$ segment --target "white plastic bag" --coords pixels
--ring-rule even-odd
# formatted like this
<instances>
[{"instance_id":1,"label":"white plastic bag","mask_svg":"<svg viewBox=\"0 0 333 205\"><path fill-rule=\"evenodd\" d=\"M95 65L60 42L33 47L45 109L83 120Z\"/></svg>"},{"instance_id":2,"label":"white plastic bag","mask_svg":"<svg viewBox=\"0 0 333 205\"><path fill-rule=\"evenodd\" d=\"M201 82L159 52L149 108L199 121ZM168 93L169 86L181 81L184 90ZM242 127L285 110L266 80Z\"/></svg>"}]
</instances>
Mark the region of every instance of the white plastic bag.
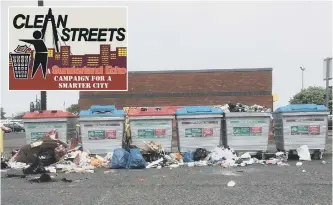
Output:
<instances>
[{"instance_id":1,"label":"white plastic bag","mask_svg":"<svg viewBox=\"0 0 333 205\"><path fill-rule=\"evenodd\" d=\"M233 181L229 181L231 182L228 182L227 186L230 187L231 187L235 186L235 182Z\"/></svg>"},{"instance_id":2,"label":"white plastic bag","mask_svg":"<svg viewBox=\"0 0 333 205\"><path fill-rule=\"evenodd\" d=\"M307 161L311 161L311 156L307 145L304 145L300 146L298 149L297 147L297 151L299 158L299 160Z\"/></svg>"}]
</instances>

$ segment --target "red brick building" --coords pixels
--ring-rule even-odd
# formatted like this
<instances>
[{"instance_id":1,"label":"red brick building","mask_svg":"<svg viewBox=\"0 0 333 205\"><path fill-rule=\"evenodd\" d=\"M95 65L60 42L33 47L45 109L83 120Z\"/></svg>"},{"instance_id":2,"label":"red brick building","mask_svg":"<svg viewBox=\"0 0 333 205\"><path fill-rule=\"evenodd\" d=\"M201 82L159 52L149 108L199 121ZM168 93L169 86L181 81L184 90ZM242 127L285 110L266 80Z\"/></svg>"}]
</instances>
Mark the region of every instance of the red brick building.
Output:
<instances>
[{"instance_id":1,"label":"red brick building","mask_svg":"<svg viewBox=\"0 0 333 205\"><path fill-rule=\"evenodd\" d=\"M92 105L110 105L114 104L117 108L141 106L198 105L222 105L229 102L237 103L238 102L250 105L257 104L271 108L273 107L272 88L272 68L262 68L260 69L243 69L193 70L171 71L141 71L129 72L128 78L129 88L127 92L111 92L81 91L79 101L80 109L87 109Z\"/></svg>"}]
</instances>

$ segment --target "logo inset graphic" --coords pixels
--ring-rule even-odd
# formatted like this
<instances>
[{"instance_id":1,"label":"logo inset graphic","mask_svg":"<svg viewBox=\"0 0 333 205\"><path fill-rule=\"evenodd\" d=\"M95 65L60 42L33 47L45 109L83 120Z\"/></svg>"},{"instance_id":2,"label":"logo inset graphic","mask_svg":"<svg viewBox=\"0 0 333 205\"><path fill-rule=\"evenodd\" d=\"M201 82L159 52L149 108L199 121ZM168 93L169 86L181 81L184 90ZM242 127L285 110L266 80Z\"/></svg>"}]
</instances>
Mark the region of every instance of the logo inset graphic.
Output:
<instances>
[{"instance_id":1,"label":"logo inset graphic","mask_svg":"<svg viewBox=\"0 0 333 205\"><path fill-rule=\"evenodd\" d=\"M9 90L112 90L127 91L127 7L106 7L100 8L96 7L92 8L87 7L73 8L58 8L54 9L42 7L30 8L11 7L9 10ZM51 23L50 29L50 33L47 29L48 23ZM95 15L82 15L82 12L86 14L90 13ZM105 22L105 16L111 17ZM96 22L99 22L99 28L96 27Z\"/></svg>"}]
</instances>

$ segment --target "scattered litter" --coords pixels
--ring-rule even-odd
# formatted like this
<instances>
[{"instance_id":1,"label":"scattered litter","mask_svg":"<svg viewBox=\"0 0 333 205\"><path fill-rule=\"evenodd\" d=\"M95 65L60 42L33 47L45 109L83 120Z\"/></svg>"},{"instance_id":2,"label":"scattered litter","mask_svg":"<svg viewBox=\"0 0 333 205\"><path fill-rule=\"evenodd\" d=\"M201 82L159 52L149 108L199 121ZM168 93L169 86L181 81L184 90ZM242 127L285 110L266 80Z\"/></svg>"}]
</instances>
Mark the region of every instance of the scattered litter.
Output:
<instances>
[{"instance_id":1,"label":"scattered litter","mask_svg":"<svg viewBox=\"0 0 333 205\"><path fill-rule=\"evenodd\" d=\"M73 182L73 180L65 179L67 178L62 178L61 181L69 183Z\"/></svg>"},{"instance_id":2,"label":"scattered litter","mask_svg":"<svg viewBox=\"0 0 333 205\"><path fill-rule=\"evenodd\" d=\"M229 103L222 106L222 105L213 106L219 108L226 113L233 112L271 112L271 109L269 109L264 106L256 105L257 104L250 106L239 103L233 104L235 103Z\"/></svg>"},{"instance_id":3,"label":"scattered litter","mask_svg":"<svg viewBox=\"0 0 333 205\"><path fill-rule=\"evenodd\" d=\"M224 168L235 167L243 167L254 164L288 166L285 152L276 152L275 157L264 160L260 160L251 156L249 152L245 152L238 157L233 148L216 147L210 151L203 148L198 148L193 152L187 152L181 153L177 152L165 154L163 146L152 141L148 143L144 142L146 146L142 150L131 144L126 150L122 148L114 149L113 152L108 152L105 157L90 153L88 150L83 152L81 144L72 149L65 143L58 140L56 131L53 130L35 142L24 146L17 151L14 152L12 157L8 162L4 162L0 165L4 168L7 164L9 168L22 170L24 175L31 174L41 174L40 178L36 178L34 182L43 182L47 180L48 173L60 173L58 172L70 173L74 172L79 173L94 173L96 168L127 169L136 169L155 168L159 169L166 168L172 169L184 165L190 167L198 166L198 167L215 165L219 165ZM308 160L309 154L307 146L302 146L297 149L300 160ZM227 107L233 112L237 106L242 109L235 112L242 112L248 108L236 104L233 109L230 103ZM254 110L261 112L263 111L263 107L257 106ZM110 172L114 172L114 170L103 171L105 175ZM298 162L295 166L301 166L303 162ZM138 181L144 181L147 179L138 179ZM327 164L323 160L321 164ZM243 170L239 170L236 172L243 172ZM72 181L68 179L66 182Z\"/></svg>"},{"instance_id":4,"label":"scattered litter","mask_svg":"<svg viewBox=\"0 0 333 205\"><path fill-rule=\"evenodd\" d=\"M139 149L135 148L136 149L130 149L128 162L127 167L127 168L132 169L144 169L146 166L146 162L141 153Z\"/></svg>"},{"instance_id":5,"label":"scattered litter","mask_svg":"<svg viewBox=\"0 0 333 205\"><path fill-rule=\"evenodd\" d=\"M179 167L179 164L173 164L168 167L172 168L176 168Z\"/></svg>"},{"instance_id":6,"label":"scattered litter","mask_svg":"<svg viewBox=\"0 0 333 205\"><path fill-rule=\"evenodd\" d=\"M326 164L327 162L326 161L322 161L322 164Z\"/></svg>"},{"instance_id":7,"label":"scattered litter","mask_svg":"<svg viewBox=\"0 0 333 205\"><path fill-rule=\"evenodd\" d=\"M251 155L247 152L243 154L242 154L240 158L243 159L250 159L251 157Z\"/></svg>"},{"instance_id":8,"label":"scattered litter","mask_svg":"<svg viewBox=\"0 0 333 205\"><path fill-rule=\"evenodd\" d=\"M48 166L50 167L45 167L45 170L51 173L56 173L56 168L52 166Z\"/></svg>"},{"instance_id":9,"label":"scattered litter","mask_svg":"<svg viewBox=\"0 0 333 205\"><path fill-rule=\"evenodd\" d=\"M247 165L252 165L254 163L256 163L254 162L258 159L255 158L251 158L247 161L245 161L243 162Z\"/></svg>"},{"instance_id":10,"label":"scattered litter","mask_svg":"<svg viewBox=\"0 0 333 205\"><path fill-rule=\"evenodd\" d=\"M287 161L287 157L286 153L282 152L277 152L275 155L277 159L278 159L283 162L286 162Z\"/></svg>"},{"instance_id":11,"label":"scattered litter","mask_svg":"<svg viewBox=\"0 0 333 205\"><path fill-rule=\"evenodd\" d=\"M159 159L147 165L146 168L151 168L158 165L159 163L163 162L164 159L162 158Z\"/></svg>"},{"instance_id":12,"label":"scattered litter","mask_svg":"<svg viewBox=\"0 0 333 205\"><path fill-rule=\"evenodd\" d=\"M175 159L179 161L183 160L182 159L182 155L179 153L174 153Z\"/></svg>"},{"instance_id":13,"label":"scattered litter","mask_svg":"<svg viewBox=\"0 0 333 205\"><path fill-rule=\"evenodd\" d=\"M117 148L119 149L115 149L112 157L111 164L111 168L114 169L119 169L126 168L128 161L128 160L130 153L126 151L126 150L122 148Z\"/></svg>"},{"instance_id":14,"label":"scattered litter","mask_svg":"<svg viewBox=\"0 0 333 205\"><path fill-rule=\"evenodd\" d=\"M307 145L303 145L301 146L296 150L299 157L299 160L306 161L311 161L311 156Z\"/></svg>"},{"instance_id":15,"label":"scattered litter","mask_svg":"<svg viewBox=\"0 0 333 205\"><path fill-rule=\"evenodd\" d=\"M290 165L281 161L276 164L279 166L288 166Z\"/></svg>"},{"instance_id":16,"label":"scattered litter","mask_svg":"<svg viewBox=\"0 0 333 205\"><path fill-rule=\"evenodd\" d=\"M6 162L2 162L1 160L1 169L6 169L8 166Z\"/></svg>"},{"instance_id":17,"label":"scattered litter","mask_svg":"<svg viewBox=\"0 0 333 205\"><path fill-rule=\"evenodd\" d=\"M106 160L111 161L113 154L113 152L108 152L104 158L104 160Z\"/></svg>"},{"instance_id":18,"label":"scattered litter","mask_svg":"<svg viewBox=\"0 0 333 205\"><path fill-rule=\"evenodd\" d=\"M235 186L235 182L233 181L229 181L231 182L228 182L227 186L230 187L234 187Z\"/></svg>"},{"instance_id":19,"label":"scattered litter","mask_svg":"<svg viewBox=\"0 0 333 205\"><path fill-rule=\"evenodd\" d=\"M302 166L303 163L302 162L298 162L297 161L296 166Z\"/></svg>"},{"instance_id":20,"label":"scattered litter","mask_svg":"<svg viewBox=\"0 0 333 205\"><path fill-rule=\"evenodd\" d=\"M8 167L14 169L21 169L29 167L30 166L25 163L19 162L8 162Z\"/></svg>"},{"instance_id":21,"label":"scattered litter","mask_svg":"<svg viewBox=\"0 0 333 205\"><path fill-rule=\"evenodd\" d=\"M302 170L303 173L307 172L305 171L307 170Z\"/></svg>"},{"instance_id":22,"label":"scattered litter","mask_svg":"<svg viewBox=\"0 0 333 205\"><path fill-rule=\"evenodd\" d=\"M204 160L207 156L208 154L207 150L202 148L197 148L195 152L194 153L194 161Z\"/></svg>"},{"instance_id":23,"label":"scattered litter","mask_svg":"<svg viewBox=\"0 0 333 205\"><path fill-rule=\"evenodd\" d=\"M144 178L138 178L137 181L140 182L146 182L148 180Z\"/></svg>"},{"instance_id":24,"label":"scattered litter","mask_svg":"<svg viewBox=\"0 0 333 205\"><path fill-rule=\"evenodd\" d=\"M193 162L194 160L194 153L192 152L186 152L184 153L183 154L183 162L187 163L188 162Z\"/></svg>"},{"instance_id":25,"label":"scattered litter","mask_svg":"<svg viewBox=\"0 0 333 205\"><path fill-rule=\"evenodd\" d=\"M193 163L196 165L194 166L207 166L207 161L197 161Z\"/></svg>"},{"instance_id":26,"label":"scattered litter","mask_svg":"<svg viewBox=\"0 0 333 205\"><path fill-rule=\"evenodd\" d=\"M90 162L90 166L91 165L98 168L102 166L102 161L96 158L92 158Z\"/></svg>"},{"instance_id":27,"label":"scattered litter","mask_svg":"<svg viewBox=\"0 0 333 205\"><path fill-rule=\"evenodd\" d=\"M31 182L40 183L47 182L51 182L52 180L51 176L48 174L44 173L40 175L41 176L30 180Z\"/></svg>"},{"instance_id":28,"label":"scattered litter","mask_svg":"<svg viewBox=\"0 0 333 205\"><path fill-rule=\"evenodd\" d=\"M8 174L7 173L6 178L26 178L26 175L16 174Z\"/></svg>"},{"instance_id":29,"label":"scattered litter","mask_svg":"<svg viewBox=\"0 0 333 205\"><path fill-rule=\"evenodd\" d=\"M266 160L266 164L273 164L274 165L278 163L279 162L281 162L277 159L273 158L273 159Z\"/></svg>"}]
</instances>

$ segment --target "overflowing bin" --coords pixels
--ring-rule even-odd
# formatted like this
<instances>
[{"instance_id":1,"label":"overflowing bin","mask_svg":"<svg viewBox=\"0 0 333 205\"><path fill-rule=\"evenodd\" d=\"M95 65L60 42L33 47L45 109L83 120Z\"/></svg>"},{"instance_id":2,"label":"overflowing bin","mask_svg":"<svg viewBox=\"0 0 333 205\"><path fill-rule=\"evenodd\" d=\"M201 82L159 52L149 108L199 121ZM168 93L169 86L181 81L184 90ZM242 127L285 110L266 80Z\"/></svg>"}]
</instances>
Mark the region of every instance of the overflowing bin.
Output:
<instances>
[{"instance_id":1,"label":"overflowing bin","mask_svg":"<svg viewBox=\"0 0 333 205\"><path fill-rule=\"evenodd\" d=\"M58 139L69 144L72 139L77 137L76 126L77 119L75 115L71 113L58 110L52 110L50 111L28 112L23 116L24 128L25 126L26 142L28 144L34 142L45 135L52 130L56 130L58 134Z\"/></svg>"},{"instance_id":2,"label":"overflowing bin","mask_svg":"<svg viewBox=\"0 0 333 205\"><path fill-rule=\"evenodd\" d=\"M173 128L172 124L175 117L175 109L172 107L141 107L132 109L128 112L128 116L130 124L131 134L132 143L140 148L145 148L146 144L152 141L163 146L165 152L171 152L172 144L172 134Z\"/></svg>"},{"instance_id":3,"label":"overflowing bin","mask_svg":"<svg viewBox=\"0 0 333 205\"><path fill-rule=\"evenodd\" d=\"M222 134L221 129L223 113L221 109L208 106L186 106L176 111L177 126L178 132L178 148L180 152L194 151L198 148L204 148L210 150L222 144Z\"/></svg>"},{"instance_id":4,"label":"overflowing bin","mask_svg":"<svg viewBox=\"0 0 333 205\"><path fill-rule=\"evenodd\" d=\"M14 78L17 79L28 79L29 68L30 58L30 54L28 53L10 53L10 54L12 61L12 65L14 72Z\"/></svg>"},{"instance_id":5,"label":"overflowing bin","mask_svg":"<svg viewBox=\"0 0 333 205\"><path fill-rule=\"evenodd\" d=\"M267 150L270 130L271 117L271 113L259 112L231 112L229 113L225 113L225 130L226 132L224 142L224 146L228 146L232 148L236 151L242 151L260 153L264 156Z\"/></svg>"},{"instance_id":6,"label":"overflowing bin","mask_svg":"<svg viewBox=\"0 0 333 205\"><path fill-rule=\"evenodd\" d=\"M278 151L284 151L288 153L292 152L293 154L297 153L294 151L299 147L303 145L307 145L309 149L310 153L316 155L313 157L321 159L326 144L326 140L328 133L328 118L329 110L324 105L304 104L298 104L293 105L289 105L278 108L273 114L275 134L276 147Z\"/></svg>"},{"instance_id":7,"label":"overflowing bin","mask_svg":"<svg viewBox=\"0 0 333 205\"><path fill-rule=\"evenodd\" d=\"M125 112L122 110L117 110L115 106L112 105L108 106L93 105L90 109L86 110L82 110L79 115L79 119L81 132L81 139L83 148L85 151L89 151L94 154L103 154L108 152L112 152L115 148L121 148L123 145L123 138L124 128Z\"/></svg>"}]
</instances>

